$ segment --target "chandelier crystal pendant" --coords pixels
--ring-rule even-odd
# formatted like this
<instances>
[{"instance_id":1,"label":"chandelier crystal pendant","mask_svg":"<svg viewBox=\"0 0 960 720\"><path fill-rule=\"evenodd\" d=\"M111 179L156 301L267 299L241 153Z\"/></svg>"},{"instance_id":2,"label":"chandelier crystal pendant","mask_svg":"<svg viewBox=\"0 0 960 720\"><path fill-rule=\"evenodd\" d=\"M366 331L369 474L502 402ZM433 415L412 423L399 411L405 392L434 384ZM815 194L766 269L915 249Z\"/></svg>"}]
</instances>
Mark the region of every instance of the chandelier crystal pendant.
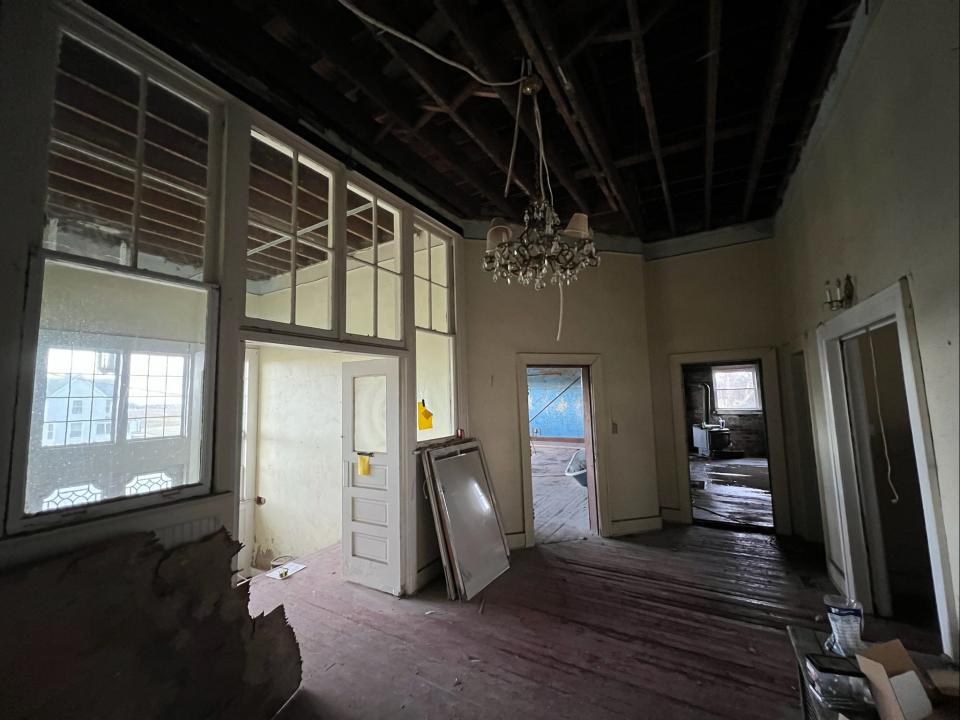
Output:
<instances>
[{"instance_id":1,"label":"chandelier crystal pendant","mask_svg":"<svg viewBox=\"0 0 960 720\"><path fill-rule=\"evenodd\" d=\"M553 205L548 170L543 150L542 126L536 94L541 85L539 77L531 74L520 85L521 100L523 95L533 95L533 109L538 138L538 180L535 197L532 197L523 215L523 227L515 238L513 229L504 218L494 218L486 235L486 248L482 264L483 270L491 272L494 282L503 277L509 285L515 280L522 285L533 285L538 291L548 284L568 285L577 278L580 269L598 266L600 259L593 242L593 237L587 214L575 212L565 229ZM518 111L514 145L520 116Z\"/></svg>"}]
</instances>

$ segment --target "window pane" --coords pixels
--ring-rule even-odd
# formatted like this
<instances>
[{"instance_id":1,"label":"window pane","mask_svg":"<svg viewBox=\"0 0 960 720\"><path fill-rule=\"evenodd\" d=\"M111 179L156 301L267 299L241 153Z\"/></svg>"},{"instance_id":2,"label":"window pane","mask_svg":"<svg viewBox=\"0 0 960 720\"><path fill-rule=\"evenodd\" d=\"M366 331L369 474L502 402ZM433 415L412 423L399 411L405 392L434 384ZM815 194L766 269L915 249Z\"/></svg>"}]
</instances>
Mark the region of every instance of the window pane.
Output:
<instances>
[{"instance_id":1,"label":"window pane","mask_svg":"<svg viewBox=\"0 0 960 720\"><path fill-rule=\"evenodd\" d=\"M432 325L433 329L441 332L448 332L450 328L448 316L449 299L448 298L449 292L446 288L433 284L430 285L431 296L432 318Z\"/></svg>"},{"instance_id":2,"label":"window pane","mask_svg":"<svg viewBox=\"0 0 960 720\"><path fill-rule=\"evenodd\" d=\"M374 304L374 268L356 261L348 259L346 277L346 332L357 335L374 336Z\"/></svg>"},{"instance_id":3,"label":"window pane","mask_svg":"<svg viewBox=\"0 0 960 720\"><path fill-rule=\"evenodd\" d=\"M377 221L378 231L377 236L378 250L378 266L400 272L399 233L399 216L396 210L378 200L377 205Z\"/></svg>"},{"instance_id":4,"label":"window pane","mask_svg":"<svg viewBox=\"0 0 960 720\"><path fill-rule=\"evenodd\" d=\"M430 329L430 284L425 280L418 278L414 278L415 300L415 322L418 327Z\"/></svg>"},{"instance_id":5,"label":"window pane","mask_svg":"<svg viewBox=\"0 0 960 720\"><path fill-rule=\"evenodd\" d=\"M348 184L347 189L347 256L369 263L373 263L373 198L353 186Z\"/></svg>"},{"instance_id":6,"label":"window pane","mask_svg":"<svg viewBox=\"0 0 960 720\"><path fill-rule=\"evenodd\" d=\"M155 472L157 457L185 469L173 485L194 484L200 482L200 443L204 345L207 321L207 290L49 260L45 264L25 503L23 508L29 514L127 496L125 487L132 474Z\"/></svg>"},{"instance_id":7,"label":"window pane","mask_svg":"<svg viewBox=\"0 0 960 720\"><path fill-rule=\"evenodd\" d=\"M451 436L455 434L454 404L453 337L417 331L416 373L417 377L417 402L424 401L428 410L433 413L433 428L417 431L417 441Z\"/></svg>"},{"instance_id":8,"label":"window pane","mask_svg":"<svg viewBox=\"0 0 960 720\"><path fill-rule=\"evenodd\" d=\"M441 238L431 235L431 281L446 287L448 284L448 274L447 270L448 256L448 245Z\"/></svg>"},{"instance_id":9,"label":"window pane","mask_svg":"<svg viewBox=\"0 0 960 720\"><path fill-rule=\"evenodd\" d=\"M291 322L291 282L293 171L293 150L256 131L251 138L249 208L247 248L246 316L285 323Z\"/></svg>"},{"instance_id":10,"label":"window pane","mask_svg":"<svg viewBox=\"0 0 960 720\"><path fill-rule=\"evenodd\" d=\"M206 211L208 112L150 80L147 86L144 144L143 153L144 164L138 235L138 266L181 277L196 278L202 276Z\"/></svg>"},{"instance_id":11,"label":"window pane","mask_svg":"<svg viewBox=\"0 0 960 720\"><path fill-rule=\"evenodd\" d=\"M427 246L428 238L428 232L420 227L414 226L414 272L415 276L428 280L429 278L429 258Z\"/></svg>"},{"instance_id":12,"label":"window pane","mask_svg":"<svg viewBox=\"0 0 960 720\"><path fill-rule=\"evenodd\" d=\"M378 270L378 285L377 289L378 311L377 317L378 329L377 334L379 338L397 340L401 338L402 330L402 323L400 310L401 302L401 281L400 276L384 270Z\"/></svg>"},{"instance_id":13,"label":"window pane","mask_svg":"<svg viewBox=\"0 0 960 720\"><path fill-rule=\"evenodd\" d=\"M140 77L137 73L65 34L62 39L57 73L50 150L47 203L48 224L44 236L44 245L51 249L119 263L129 263L133 223Z\"/></svg>"},{"instance_id":14,"label":"window pane","mask_svg":"<svg viewBox=\"0 0 960 720\"><path fill-rule=\"evenodd\" d=\"M354 423L354 450L358 452L368 452L383 453L387 452L386 387L386 377L381 375L354 377L353 389Z\"/></svg>"},{"instance_id":15,"label":"window pane","mask_svg":"<svg viewBox=\"0 0 960 720\"><path fill-rule=\"evenodd\" d=\"M715 386L719 389L728 389L751 388L756 387L754 373L750 370L714 370L713 374Z\"/></svg>"},{"instance_id":16,"label":"window pane","mask_svg":"<svg viewBox=\"0 0 960 720\"><path fill-rule=\"evenodd\" d=\"M757 391L754 389L734 389L732 390L717 390L717 403L718 409L733 410L756 410L760 408Z\"/></svg>"},{"instance_id":17,"label":"window pane","mask_svg":"<svg viewBox=\"0 0 960 720\"><path fill-rule=\"evenodd\" d=\"M332 329L332 283L329 223L329 176L318 164L302 157L298 164L297 229L296 325L325 329Z\"/></svg>"}]
</instances>

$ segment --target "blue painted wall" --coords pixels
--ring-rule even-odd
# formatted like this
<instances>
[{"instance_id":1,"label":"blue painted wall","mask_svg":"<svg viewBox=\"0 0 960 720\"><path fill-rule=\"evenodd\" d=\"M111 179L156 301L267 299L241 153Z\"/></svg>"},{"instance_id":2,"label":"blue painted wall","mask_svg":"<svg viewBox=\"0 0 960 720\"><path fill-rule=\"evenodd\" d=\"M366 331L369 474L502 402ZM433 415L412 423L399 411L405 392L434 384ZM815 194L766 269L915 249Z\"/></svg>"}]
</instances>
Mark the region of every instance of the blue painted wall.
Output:
<instances>
[{"instance_id":1,"label":"blue painted wall","mask_svg":"<svg viewBox=\"0 0 960 720\"><path fill-rule=\"evenodd\" d=\"M531 437L584 438L583 416L583 396L581 370L577 368L528 368L528 407Z\"/></svg>"}]
</instances>

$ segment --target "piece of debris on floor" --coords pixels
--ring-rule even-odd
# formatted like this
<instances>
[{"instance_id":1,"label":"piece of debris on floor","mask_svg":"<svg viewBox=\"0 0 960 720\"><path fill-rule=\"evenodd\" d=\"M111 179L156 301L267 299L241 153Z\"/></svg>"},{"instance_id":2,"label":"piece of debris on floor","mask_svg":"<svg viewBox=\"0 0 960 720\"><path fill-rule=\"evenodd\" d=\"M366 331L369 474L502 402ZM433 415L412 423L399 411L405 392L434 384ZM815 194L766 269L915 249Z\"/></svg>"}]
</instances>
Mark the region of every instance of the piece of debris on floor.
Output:
<instances>
[{"instance_id":1,"label":"piece of debris on floor","mask_svg":"<svg viewBox=\"0 0 960 720\"><path fill-rule=\"evenodd\" d=\"M88 717L103 720L183 718L184 708L190 708L190 717L271 718L301 684L302 664L298 643L281 607L252 619L248 611L249 584L231 587L231 560L241 547L223 529L202 539L166 551L151 532L117 537L47 560L12 569L0 575L0 629L4 647L0 664L0 706L4 719Z\"/></svg>"}]
</instances>

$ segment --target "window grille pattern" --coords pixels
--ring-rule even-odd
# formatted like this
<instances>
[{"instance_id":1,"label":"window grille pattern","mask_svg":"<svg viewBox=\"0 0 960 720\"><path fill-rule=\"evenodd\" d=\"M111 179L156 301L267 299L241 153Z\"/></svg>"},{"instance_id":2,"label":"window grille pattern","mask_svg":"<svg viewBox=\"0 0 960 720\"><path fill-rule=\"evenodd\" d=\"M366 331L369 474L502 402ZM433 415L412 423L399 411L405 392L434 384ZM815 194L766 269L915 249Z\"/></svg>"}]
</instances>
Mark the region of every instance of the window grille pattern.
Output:
<instances>
[{"instance_id":1,"label":"window grille pattern","mask_svg":"<svg viewBox=\"0 0 960 720\"><path fill-rule=\"evenodd\" d=\"M145 268L180 277L196 277L202 272L207 208L208 112L145 74L66 33L61 40L56 79L54 111L50 142L45 247L56 250L130 266Z\"/></svg>"},{"instance_id":2,"label":"window grille pattern","mask_svg":"<svg viewBox=\"0 0 960 720\"><path fill-rule=\"evenodd\" d=\"M450 309L451 299L449 283L450 239L419 226L414 226L415 319L417 327L445 333L451 332Z\"/></svg>"},{"instance_id":3,"label":"window grille pattern","mask_svg":"<svg viewBox=\"0 0 960 720\"><path fill-rule=\"evenodd\" d=\"M173 486L173 479L165 473L161 472L155 472L135 475L125 486L125 496L132 496L161 491L172 488Z\"/></svg>"},{"instance_id":4,"label":"window grille pattern","mask_svg":"<svg viewBox=\"0 0 960 720\"><path fill-rule=\"evenodd\" d=\"M92 484L85 484L69 487L57 488L44 498L42 502L42 511L48 511L100 502L103 494L101 490Z\"/></svg>"},{"instance_id":5,"label":"window grille pattern","mask_svg":"<svg viewBox=\"0 0 960 720\"><path fill-rule=\"evenodd\" d=\"M762 408L757 367L753 365L715 368L712 371L717 411L735 412L740 411L758 411Z\"/></svg>"},{"instance_id":6,"label":"window grille pattern","mask_svg":"<svg viewBox=\"0 0 960 720\"><path fill-rule=\"evenodd\" d=\"M151 353L131 353L130 358L129 389L127 407L127 439L141 439L180 436L183 432L183 408L185 357L181 355L170 355Z\"/></svg>"},{"instance_id":7,"label":"window grille pattern","mask_svg":"<svg viewBox=\"0 0 960 720\"><path fill-rule=\"evenodd\" d=\"M118 353L53 347L46 352L46 375L41 446L49 447L109 442L113 440L115 397L117 383Z\"/></svg>"}]
</instances>

